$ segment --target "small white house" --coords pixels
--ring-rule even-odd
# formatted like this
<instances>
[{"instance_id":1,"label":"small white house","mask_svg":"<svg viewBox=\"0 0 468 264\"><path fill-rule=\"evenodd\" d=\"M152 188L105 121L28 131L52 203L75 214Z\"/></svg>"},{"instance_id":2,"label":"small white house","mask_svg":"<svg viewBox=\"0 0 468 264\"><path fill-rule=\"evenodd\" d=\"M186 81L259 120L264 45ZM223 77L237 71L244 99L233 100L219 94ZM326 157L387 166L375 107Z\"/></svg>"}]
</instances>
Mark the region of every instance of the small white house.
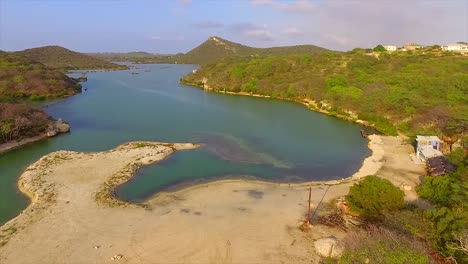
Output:
<instances>
[{"instance_id":1,"label":"small white house","mask_svg":"<svg viewBox=\"0 0 468 264\"><path fill-rule=\"evenodd\" d=\"M388 45L383 47L388 51L396 51L397 49L397 47L392 45Z\"/></svg>"},{"instance_id":2,"label":"small white house","mask_svg":"<svg viewBox=\"0 0 468 264\"><path fill-rule=\"evenodd\" d=\"M416 151L417 157L423 161L427 161L428 159L440 156L443 156L443 154L440 150L440 146L441 140L436 136L419 136L419 135L416 137L417 145Z\"/></svg>"},{"instance_id":3,"label":"small white house","mask_svg":"<svg viewBox=\"0 0 468 264\"><path fill-rule=\"evenodd\" d=\"M462 43L452 43L454 44L450 44L442 46L442 50L450 51L463 52L468 52L468 44Z\"/></svg>"}]
</instances>

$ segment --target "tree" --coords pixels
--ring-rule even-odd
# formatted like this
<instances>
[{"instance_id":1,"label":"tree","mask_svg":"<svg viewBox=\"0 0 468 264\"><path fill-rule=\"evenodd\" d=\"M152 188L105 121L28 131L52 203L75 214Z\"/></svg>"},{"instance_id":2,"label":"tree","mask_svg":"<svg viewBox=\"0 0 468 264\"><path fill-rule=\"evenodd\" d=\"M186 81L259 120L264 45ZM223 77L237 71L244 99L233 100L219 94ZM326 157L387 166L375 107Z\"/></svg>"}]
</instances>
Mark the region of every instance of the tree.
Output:
<instances>
[{"instance_id":1,"label":"tree","mask_svg":"<svg viewBox=\"0 0 468 264\"><path fill-rule=\"evenodd\" d=\"M375 176L368 176L362 181L352 186L349 193L346 198L352 210L356 211L366 216L375 216L380 214L385 211L391 211L399 209L404 206L404 193L389 181Z\"/></svg>"},{"instance_id":2,"label":"tree","mask_svg":"<svg viewBox=\"0 0 468 264\"><path fill-rule=\"evenodd\" d=\"M377 46L373 48L373 51L378 52L382 52L386 51L385 47L382 45L381 44L377 45Z\"/></svg>"},{"instance_id":3,"label":"tree","mask_svg":"<svg viewBox=\"0 0 468 264\"><path fill-rule=\"evenodd\" d=\"M11 133L13 128L13 123L7 120L2 120L2 121L0 124L0 134L1 132L3 142L5 142L9 141L11 137Z\"/></svg>"}]
</instances>

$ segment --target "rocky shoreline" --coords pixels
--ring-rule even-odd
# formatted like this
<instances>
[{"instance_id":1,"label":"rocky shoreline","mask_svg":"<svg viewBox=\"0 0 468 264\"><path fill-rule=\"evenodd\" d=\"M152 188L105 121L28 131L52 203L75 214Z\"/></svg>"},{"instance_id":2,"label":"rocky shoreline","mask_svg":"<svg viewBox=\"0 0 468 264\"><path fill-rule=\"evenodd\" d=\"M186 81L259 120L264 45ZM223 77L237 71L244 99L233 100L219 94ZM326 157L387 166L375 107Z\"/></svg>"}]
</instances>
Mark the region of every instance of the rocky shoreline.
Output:
<instances>
[{"instance_id":1,"label":"rocky shoreline","mask_svg":"<svg viewBox=\"0 0 468 264\"><path fill-rule=\"evenodd\" d=\"M33 137L25 138L20 140L12 141L6 143L0 144L0 155L20 148L26 145L47 139L51 137L54 137L60 134L70 132L70 125L66 122L61 119L55 120L57 121L52 121L48 126L47 130L39 135Z\"/></svg>"}]
</instances>

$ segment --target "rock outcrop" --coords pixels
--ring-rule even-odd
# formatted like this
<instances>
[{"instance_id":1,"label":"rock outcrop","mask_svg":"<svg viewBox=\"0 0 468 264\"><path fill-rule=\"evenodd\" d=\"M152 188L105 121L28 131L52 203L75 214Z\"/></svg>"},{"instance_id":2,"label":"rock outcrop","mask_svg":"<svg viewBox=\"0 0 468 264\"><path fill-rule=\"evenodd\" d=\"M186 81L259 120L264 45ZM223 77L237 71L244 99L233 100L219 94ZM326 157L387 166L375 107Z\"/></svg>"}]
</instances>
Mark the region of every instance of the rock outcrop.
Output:
<instances>
[{"instance_id":1,"label":"rock outcrop","mask_svg":"<svg viewBox=\"0 0 468 264\"><path fill-rule=\"evenodd\" d=\"M314 247L317 254L323 257L330 257L334 258L339 257L342 255L344 249L342 245L339 240L332 236L330 237L322 238L315 241L314 243Z\"/></svg>"},{"instance_id":2,"label":"rock outcrop","mask_svg":"<svg viewBox=\"0 0 468 264\"><path fill-rule=\"evenodd\" d=\"M59 119L56 121L51 123L48 128L46 132L48 137L52 137L55 136L60 133L66 133L70 131L70 125L66 122L61 119Z\"/></svg>"}]
</instances>

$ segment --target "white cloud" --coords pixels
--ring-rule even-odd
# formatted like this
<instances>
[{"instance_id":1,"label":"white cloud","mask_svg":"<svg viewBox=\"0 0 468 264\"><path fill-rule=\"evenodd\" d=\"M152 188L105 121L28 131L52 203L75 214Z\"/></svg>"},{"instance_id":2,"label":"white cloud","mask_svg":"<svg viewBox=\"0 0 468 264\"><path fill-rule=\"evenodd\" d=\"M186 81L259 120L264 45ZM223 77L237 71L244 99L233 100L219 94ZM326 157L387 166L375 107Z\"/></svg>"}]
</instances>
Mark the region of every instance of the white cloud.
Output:
<instances>
[{"instance_id":1,"label":"white cloud","mask_svg":"<svg viewBox=\"0 0 468 264\"><path fill-rule=\"evenodd\" d=\"M303 36L304 34L304 32L296 27L288 27L285 31L284 29L284 33L290 36Z\"/></svg>"},{"instance_id":2,"label":"white cloud","mask_svg":"<svg viewBox=\"0 0 468 264\"><path fill-rule=\"evenodd\" d=\"M194 23L193 26L203 29L207 29L220 28L224 27L224 24L211 21L200 21L202 22Z\"/></svg>"},{"instance_id":3,"label":"white cloud","mask_svg":"<svg viewBox=\"0 0 468 264\"><path fill-rule=\"evenodd\" d=\"M229 27L229 31L237 35L255 40L264 41L271 41L275 39L272 33L268 30L266 26L260 26L249 23L240 23L238 24L234 24L230 26Z\"/></svg>"},{"instance_id":4,"label":"white cloud","mask_svg":"<svg viewBox=\"0 0 468 264\"><path fill-rule=\"evenodd\" d=\"M266 6L274 8L278 10L295 13L309 13L315 10L316 8L315 4L312 1L308 0L299 0L288 2L282 2L271 0L254 0L250 3L254 6Z\"/></svg>"}]
</instances>

